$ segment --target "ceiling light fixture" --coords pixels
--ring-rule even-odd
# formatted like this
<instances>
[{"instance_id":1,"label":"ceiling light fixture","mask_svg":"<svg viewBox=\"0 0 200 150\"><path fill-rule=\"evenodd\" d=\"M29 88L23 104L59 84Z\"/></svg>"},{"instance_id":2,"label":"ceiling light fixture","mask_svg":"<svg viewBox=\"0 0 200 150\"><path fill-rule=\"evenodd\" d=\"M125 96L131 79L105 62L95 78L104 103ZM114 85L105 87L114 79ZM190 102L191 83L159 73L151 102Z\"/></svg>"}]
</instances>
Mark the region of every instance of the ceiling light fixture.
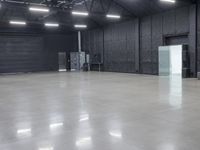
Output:
<instances>
[{"instance_id":1,"label":"ceiling light fixture","mask_svg":"<svg viewBox=\"0 0 200 150\"><path fill-rule=\"evenodd\" d=\"M177 1L175 0L159 0L163 2L175 3Z\"/></svg>"},{"instance_id":2,"label":"ceiling light fixture","mask_svg":"<svg viewBox=\"0 0 200 150\"><path fill-rule=\"evenodd\" d=\"M39 12L49 12L49 9L48 8L34 7L30 7L29 9L30 11Z\"/></svg>"},{"instance_id":3,"label":"ceiling light fixture","mask_svg":"<svg viewBox=\"0 0 200 150\"><path fill-rule=\"evenodd\" d=\"M106 16L107 18L120 19L122 17L119 15L107 14Z\"/></svg>"},{"instance_id":4,"label":"ceiling light fixture","mask_svg":"<svg viewBox=\"0 0 200 150\"><path fill-rule=\"evenodd\" d=\"M48 27L59 27L59 24L57 23L45 23L45 26Z\"/></svg>"},{"instance_id":5,"label":"ceiling light fixture","mask_svg":"<svg viewBox=\"0 0 200 150\"><path fill-rule=\"evenodd\" d=\"M26 22L22 21L16 21L12 20L14 21L9 21L10 24L19 25L26 25Z\"/></svg>"},{"instance_id":6,"label":"ceiling light fixture","mask_svg":"<svg viewBox=\"0 0 200 150\"><path fill-rule=\"evenodd\" d=\"M81 16L88 16L90 14L87 12L82 12L76 11L72 11L73 16L74 15Z\"/></svg>"},{"instance_id":7,"label":"ceiling light fixture","mask_svg":"<svg viewBox=\"0 0 200 150\"><path fill-rule=\"evenodd\" d=\"M87 25L84 25L78 24L73 26L76 28L87 28Z\"/></svg>"}]
</instances>

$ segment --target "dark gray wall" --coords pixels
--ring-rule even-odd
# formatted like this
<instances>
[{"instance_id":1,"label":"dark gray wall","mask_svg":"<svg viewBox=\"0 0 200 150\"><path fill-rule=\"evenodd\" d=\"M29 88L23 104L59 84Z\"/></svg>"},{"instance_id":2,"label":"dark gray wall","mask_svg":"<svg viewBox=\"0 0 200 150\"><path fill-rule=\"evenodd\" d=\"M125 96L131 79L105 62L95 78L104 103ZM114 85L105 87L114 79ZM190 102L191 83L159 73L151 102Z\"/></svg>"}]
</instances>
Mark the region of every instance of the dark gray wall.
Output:
<instances>
[{"instance_id":1,"label":"dark gray wall","mask_svg":"<svg viewBox=\"0 0 200 150\"><path fill-rule=\"evenodd\" d=\"M197 48L198 52L197 57L198 68L198 72L200 72L200 1L198 5L197 18Z\"/></svg>"},{"instance_id":2,"label":"dark gray wall","mask_svg":"<svg viewBox=\"0 0 200 150\"><path fill-rule=\"evenodd\" d=\"M96 29L89 31L83 32L82 36L83 42L83 50L90 53L91 57L91 61L92 63L96 63L94 56L97 54L100 54L102 59L101 59L104 64L104 70L106 71L127 72L137 72L139 64L134 61L139 57L138 53L139 43L139 36L138 32L139 24L138 20L133 20L135 21L130 21L118 24L110 25L103 29Z\"/></svg>"},{"instance_id":3,"label":"dark gray wall","mask_svg":"<svg viewBox=\"0 0 200 150\"><path fill-rule=\"evenodd\" d=\"M138 67L137 69L135 58L137 54L136 52L138 48L139 45L137 33L138 31L137 26L138 28L138 20L133 20L135 21L130 21L122 23L109 26L104 29L104 69L107 71L126 72L137 72Z\"/></svg>"},{"instance_id":4,"label":"dark gray wall","mask_svg":"<svg viewBox=\"0 0 200 150\"><path fill-rule=\"evenodd\" d=\"M196 8L193 4L192 6L185 7L165 12L166 13L156 14L158 15L149 16L141 18L140 23L140 69L141 73L150 74L158 74L158 48L159 46L167 44L168 43L165 43L166 38L173 40L170 44L187 44L189 45L189 49L191 70L191 74L193 77L196 73L196 63L195 59L196 55L196 45L195 38L196 40L195 26L196 22L195 18L196 14ZM184 36L189 38L185 38L189 40L177 40Z\"/></svg>"},{"instance_id":5,"label":"dark gray wall","mask_svg":"<svg viewBox=\"0 0 200 150\"><path fill-rule=\"evenodd\" d=\"M90 54L91 63L95 64L102 63L103 61L103 53L104 47L103 38L104 38L103 34L103 30L101 29L93 29L95 30L90 30L82 32L82 50Z\"/></svg>"},{"instance_id":6,"label":"dark gray wall","mask_svg":"<svg viewBox=\"0 0 200 150\"><path fill-rule=\"evenodd\" d=\"M45 46L44 50L47 51L48 63L48 70L58 70L58 52L66 52L67 56L67 59L69 59L70 53L72 51L76 51L78 50L78 46L77 35L76 33L72 34L63 35L59 34L50 34L44 35L44 42ZM69 69L70 64L67 64L67 69Z\"/></svg>"},{"instance_id":7,"label":"dark gray wall","mask_svg":"<svg viewBox=\"0 0 200 150\"><path fill-rule=\"evenodd\" d=\"M83 41L83 47L89 51L98 51L103 54L104 62L104 67L105 71L130 72L139 72L143 74L158 74L158 47L168 43L165 43L166 37L175 43L172 44L189 44L189 48L191 71L191 76L196 76L196 11L196 5L191 5L189 6L172 10L162 13L144 17L130 21L125 22L108 26L101 30L101 42L99 43L95 41L89 40L85 40L88 35L90 31L84 32ZM94 46L91 50L91 45L101 44L103 48L97 49ZM178 40L179 36L183 36L186 37L186 41ZM100 28L92 31L93 32L99 32Z\"/></svg>"},{"instance_id":8,"label":"dark gray wall","mask_svg":"<svg viewBox=\"0 0 200 150\"><path fill-rule=\"evenodd\" d=\"M56 33L51 34L43 33L44 34L30 33L22 33L24 34L11 32L7 33L3 32L5 33L0 33L0 73L7 73L24 72L47 71L51 71L58 70L58 52L61 51L66 51L69 56L69 52L77 49L77 38L76 34L54 34Z\"/></svg>"},{"instance_id":9,"label":"dark gray wall","mask_svg":"<svg viewBox=\"0 0 200 150\"><path fill-rule=\"evenodd\" d=\"M44 57L45 51L43 51L43 38L39 36L1 36L0 39L0 73L20 72L36 71L36 70L40 71L44 69L46 65L45 63L46 61L46 57Z\"/></svg>"}]
</instances>

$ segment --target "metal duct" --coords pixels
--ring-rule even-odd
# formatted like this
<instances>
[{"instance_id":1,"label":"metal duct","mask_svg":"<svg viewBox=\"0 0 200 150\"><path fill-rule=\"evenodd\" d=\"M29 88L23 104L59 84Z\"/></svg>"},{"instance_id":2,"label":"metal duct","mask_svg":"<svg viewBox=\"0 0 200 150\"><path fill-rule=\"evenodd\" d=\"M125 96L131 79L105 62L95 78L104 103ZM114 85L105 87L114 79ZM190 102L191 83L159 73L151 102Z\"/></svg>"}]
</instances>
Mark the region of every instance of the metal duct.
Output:
<instances>
[{"instance_id":1,"label":"metal duct","mask_svg":"<svg viewBox=\"0 0 200 150\"><path fill-rule=\"evenodd\" d=\"M78 31L78 51L81 52L82 51L81 44L81 31Z\"/></svg>"}]
</instances>

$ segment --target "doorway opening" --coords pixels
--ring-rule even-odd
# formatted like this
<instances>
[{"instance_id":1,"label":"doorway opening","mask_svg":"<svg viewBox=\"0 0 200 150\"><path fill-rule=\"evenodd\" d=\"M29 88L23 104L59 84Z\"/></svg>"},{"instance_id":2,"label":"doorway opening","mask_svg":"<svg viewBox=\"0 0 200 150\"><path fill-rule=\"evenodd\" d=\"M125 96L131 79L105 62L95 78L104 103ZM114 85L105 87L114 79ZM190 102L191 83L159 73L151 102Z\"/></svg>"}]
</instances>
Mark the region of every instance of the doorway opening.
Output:
<instances>
[{"instance_id":1,"label":"doorway opening","mask_svg":"<svg viewBox=\"0 0 200 150\"><path fill-rule=\"evenodd\" d=\"M67 57L66 52L59 52L58 56L59 66L59 72L63 72L67 71Z\"/></svg>"},{"instance_id":2,"label":"doorway opening","mask_svg":"<svg viewBox=\"0 0 200 150\"><path fill-rule=\"evenodd\" d=\"M183 60L182 56L183 52L183 45L175 45L171 46L160 46L159 49L159 75L162 76L177 76L182 77L183 65Z\"/></svg>"}]
</instances>

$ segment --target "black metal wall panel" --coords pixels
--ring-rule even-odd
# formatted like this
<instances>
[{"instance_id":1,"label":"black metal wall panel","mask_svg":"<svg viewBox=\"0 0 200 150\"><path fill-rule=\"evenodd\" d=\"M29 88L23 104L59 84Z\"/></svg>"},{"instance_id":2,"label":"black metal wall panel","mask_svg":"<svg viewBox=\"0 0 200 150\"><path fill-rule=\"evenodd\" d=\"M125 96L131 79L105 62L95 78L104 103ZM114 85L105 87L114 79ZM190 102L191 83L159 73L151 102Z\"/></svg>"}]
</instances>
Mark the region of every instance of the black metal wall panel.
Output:
<instances>
[{"instance_id":1,"label":"black metal wall panel","mask_svg":"<svg viewBox=\"0 0 200 150\"><path fill-rule=\"evenodd\" d=\"M44 70L44 69L46 65L45 51L43 51L43 39L42 37L24 36L1 36L0 39L0 73L4 73L23 72L27 72L38 71Z\"/></svg>"},{"instance_id":2,"label":"black metal wall panel","mask_svg":"<svg viewBox=\"0 0 200 150\"><path fill-rule=\"evenodd\" d=\"M190 60L191 76L196 77L197 75L197 59L198 61L197 56L197 39L196 41L197 37L197 19L196 21L197 15L197 6L195 5L191 5L193 6L190 6L189 23L190 21L189 32L189 50Z\"/></svg>"},{"instance_id":3,"label":"black metal wall panel","mask_svg":"<svg viewBox=\"0 0 200 150\"><path fill-rule=\"evenodd\" d=\"M45 49L47 53L46 52L47 58L47 70L58 70L58 52L66 52L68 61L69 59L70 52L77 51L78 49L78 41L77 34L75 33L73 34L64 35L56 34L50 34L44 35L44 49ZM70 67L70 65L68 63L67 69L71 68Z\"/></svg>"},{"instance_id":4,"label":"black metal wall panel","mask_svg":"<svg viewBox=\"0 0 200 150\"><path fill-rule=\"evenodd\" d=\"M198 70L196 71L200 72L200 3L199 1L197 8L197 63L198 67L197 68Z\"/></svg>"},{"instance_id":5,"label":"black metal wall panel","mask_svg":"<svg viewBox=\"0 0 200 150\"><path fill-rule=\"evenodd\" d=\"M184 8L180 8L175 11L176 15L175 13L176 17L176 25L175 23L176 27L176 34L187 33L189 30L190 20L189 22L190 7L182 7Z\"/></svg>"},{"instance_id":6,"label":"black metal wall panel","mask_svg":"<svg viewBox=\"0 0 200 150\"><path fill-rule=\"evenodd\" d=\"M104 63L104 68L106 71L127 72L133 72L135 71L134 62L134 56L135 34L134 30L135 30L133 21L117 24L115 24L107 27L102 30L93 30L85 32L84 31L83 37L83 41L87 41L86 40L88 34L90 35L89 42L83 42L83 45L89 44L89 46L82 46L85 47L90 47L89 53L92 55L95 53L101 53L103 57ZM95 44L96 46L93 45Z\"/></svg>"},{"instance_id":7,"label":"black metal wall panel","mask_svg":"<svg viewBox=\"0 0 200 150\"><path fill-rule=\"evenodd\" d=\"M98 66L99 62L100 63L102 64L104 60L103 61L104 57L104 47L103 38L104 38L103 36L104 34L102 29L95 29L91 30L82 32L82 48L83 48L82 50L89 54L90 54L90 62L92 66L93 66L93 65ZM91 70L95 70L98 68L94 68L92 67Z\"/></svg>"},{"instance_id":8,"label":"black metal wall panel","mask_svg":"<svg viewBox=\"0 0 200 150\"><path fill-rule=\"evenodd\" d=\"M152 16L152 74L158 74L158 47L162 45L163 45L163 40L162 31L163 27L162 29L163 22L162 21L162 16L163 15L160 14Z\"/></svg>"},{"instance_id":9,"label":"black metal wall panel","mask_svg":"<svg viewBox=\"0 0 200 150\"><path fill-rule=\"evenodd\" d=\"M163 14L163 34L167 35L174 34L176 31L176 16L175 14L176 10L173 10L169 11Z\"/></svg>"},{"instance_id":10,"label":"black metal wall panel","mask_svg":"<svg viewBox=\"0 0 200 150\"><path fill-rule=\"evenodd\" d=\"M10 33L7 33L1 34L0 39L0 73L7 73L26 72L47 71L54 70L58 70L58 51L70 53L68 52L77 50L77 36L73 34L65 35L57 34L59 35L53 34L23 34L8 32Z\"/></svg>"},{"instance_id":11,"label":"black metal wall panel","mask_svg":"<svg viewBox=\"0 0 200 150\"><path fill-rule=\"evenodd\" d=\"M195 28L195 5L191 5L193 6L183 7L185 8L180 8L163 13L145 17L142 18L140 24L140 63L141 73L154 74L158 74L158 47L163 45L164 44L163 39L164 41L163 37L170 36L190 35L192 36L189 36L190 54L192 67L191 68L191 72L196 72L194 71L195 65L195 32L194 34ZM193 73L192 74L193 77Z\"/></svg>"},{"instance_id":12,"label":"black metal wall panel","mask_svg":"<svg viewBox=\"0 0 200 150\"><path fill-rule=\"evenodd\" d=\"M104 65L105 71L131 72L138 72L146 74L158 74L158 47L163 45L165 37L171 37L176 36L187 35L189 43L190 50L191 68L191 73L195 75L196 59L196 51L195 22L196 13L195 5L190 5L190 6L179 8L162 13L144 17L129 21L117 24L114 24L104 27L103 36L103 40L98 40L94 41L96 37L92 37L90 34L90 41L83 44L90 45L84 47L89 47L95 51L101 51L101 47L99 50L98 47L102 44L93 47L93 43L95 43L98 41L102 42L104 55L103 54L104 61ZM198 35L200 35L200 26L198 29ZM200 49L200 42L198 42L198 49ZM96 35L100 38L102 36ZM200 62L200 55L198 59ZM200 17L200 13L198 12L198 13Z\"/></svg>"},{"instance_id":13,"label":"black metal wall panel","mask_svg":"<svg viewBox=\"0 0 200 150\"><path fill-rule=\"evenodd\" d=\"M137 39L135 37L135 22L133 21L130 21L126 22L109 26L104 29L104 55L104 65L105 71L127 72L135 72L135 44Z\"/></svg>"},{"instance_id":14,"label":"black metal wall panel","mask_svg":"<svg viewBox=\"0 0 200 150\"><path fill-rule=\"evenodd\" d=\"M147 16L147 17L142 18L140 24L140 71L141 73L150 74L152 73L152 48L151 44L152 29L152 25L151 16Z\"/></svg>"},{"instance_id":15,"label":"black metal wall panel","mask_svg":"<svg viewBox=\"0 0 200 150\"><path fill-rule=\"evenodd\" d=\"M133 38L135 39L134 42L134 49L135 59L134 57L135 61L134 62L135 66L135 70L133 72L139 73L140 69L140 21L139 19L135 19L134 22L134 33Z\"/></svg>"}]
</instances>

